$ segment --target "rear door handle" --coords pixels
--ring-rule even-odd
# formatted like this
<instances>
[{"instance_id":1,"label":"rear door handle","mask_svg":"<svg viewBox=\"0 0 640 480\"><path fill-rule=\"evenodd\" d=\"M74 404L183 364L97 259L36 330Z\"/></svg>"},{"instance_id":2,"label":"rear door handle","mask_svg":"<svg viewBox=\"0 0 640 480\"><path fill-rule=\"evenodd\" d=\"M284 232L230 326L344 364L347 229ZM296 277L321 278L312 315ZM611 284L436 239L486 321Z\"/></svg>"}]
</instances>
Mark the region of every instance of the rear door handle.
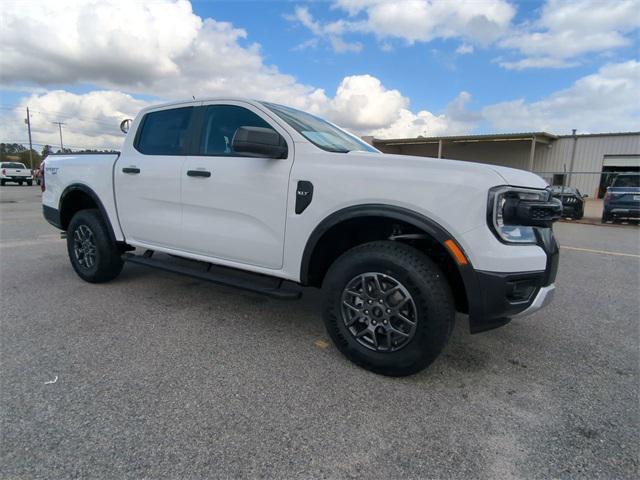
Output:
<instances>
[{"instance_id":1,"label":"rear door handle","mask_svg":"<svg viewBox=\"0 0 640 480\"><path fill-rule=\"evenodd\" d=\"M202 170L188 170L186 175L193 177L208 177L212 176L210 171Z\"/></svg>"},{"instance_id":2,"label":"rear door handle","mask_svg":"<svg viewBox=\"0 0 640 480\"><path fill-rule=\"evenodd\" d=\"M140 173L140 169L135 167L124 167L126 168L122 168L122 172L128 174L138 174Z\"/></svg>"}]
</instances>

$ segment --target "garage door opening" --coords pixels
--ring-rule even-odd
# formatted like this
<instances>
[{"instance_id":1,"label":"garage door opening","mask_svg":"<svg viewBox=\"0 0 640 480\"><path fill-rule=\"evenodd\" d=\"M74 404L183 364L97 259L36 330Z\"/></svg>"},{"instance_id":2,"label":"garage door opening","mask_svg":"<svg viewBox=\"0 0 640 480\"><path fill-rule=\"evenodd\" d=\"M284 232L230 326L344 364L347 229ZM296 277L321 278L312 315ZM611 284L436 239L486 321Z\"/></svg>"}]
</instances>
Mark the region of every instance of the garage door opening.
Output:
<instances>
[{"instance_id":1,"label":"garage door opening","mask_svg":"<svg viewBox=\"0 0 640 480\"><path fill-rule=\"evenodd\" d=\"M600 199L604 197L607 187L611 185L616 176L623 172L640 174L640 155L604 155L602 173L598 193L598 198Z\"/></svg>"}]
</instances>

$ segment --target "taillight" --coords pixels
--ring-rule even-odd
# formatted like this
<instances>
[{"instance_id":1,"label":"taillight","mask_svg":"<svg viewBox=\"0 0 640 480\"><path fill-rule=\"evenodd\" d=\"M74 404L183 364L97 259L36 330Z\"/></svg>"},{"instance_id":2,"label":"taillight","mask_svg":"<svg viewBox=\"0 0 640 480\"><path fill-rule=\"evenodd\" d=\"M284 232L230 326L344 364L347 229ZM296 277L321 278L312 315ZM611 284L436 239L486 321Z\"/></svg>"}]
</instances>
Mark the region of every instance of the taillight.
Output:
<instances>
[{"instance_id":1,"label":"taillight","mask_svg":"<svg viewBox=\"0 0 640 480\"><path fill-rule=\"evenodd\" d=\"M6 169L2 169L2 174L5 175L6 175Z\"/></svg>"},{"instance_id":2,"label":"taillight","mask_svg":"<svg viewBox=\"0 0 640 480\"><path fill-rule=\"evenodd\" d=\"M605 195L604 200L607 201L611 199L611 194L608 190Z\"/></svg>"}]
</instances>

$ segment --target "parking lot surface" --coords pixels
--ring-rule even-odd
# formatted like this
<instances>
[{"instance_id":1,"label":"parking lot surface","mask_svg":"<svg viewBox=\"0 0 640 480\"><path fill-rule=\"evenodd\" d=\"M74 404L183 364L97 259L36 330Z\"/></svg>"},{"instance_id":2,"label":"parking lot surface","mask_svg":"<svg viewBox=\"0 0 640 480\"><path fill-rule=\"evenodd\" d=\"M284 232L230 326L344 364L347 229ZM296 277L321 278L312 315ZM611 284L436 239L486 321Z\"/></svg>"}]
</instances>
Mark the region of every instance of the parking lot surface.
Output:
<instances>
[{"instance_id":1,"label":"parking lot surface","mask_svg":"<svg viewBox=\"0 0 640 480\"><path fill-rule=\"evenodd\" d=\"M562 249L555 302L543 311L497 330L471 336L465 316L459 316L452 341L438 360L419 375L398 379L379 376L352 365L328 342L319 313L320 292L308 288L298 302L278 301L130 264L116 281L98 286L82 282L73 272L58 232L42 219L39 188L8 186L0 189L0 364L1 478L404 478L637 478L639 447L639 322L640 240L638 227L558 224L556 230Z\"/></svg>"}]
</instances>

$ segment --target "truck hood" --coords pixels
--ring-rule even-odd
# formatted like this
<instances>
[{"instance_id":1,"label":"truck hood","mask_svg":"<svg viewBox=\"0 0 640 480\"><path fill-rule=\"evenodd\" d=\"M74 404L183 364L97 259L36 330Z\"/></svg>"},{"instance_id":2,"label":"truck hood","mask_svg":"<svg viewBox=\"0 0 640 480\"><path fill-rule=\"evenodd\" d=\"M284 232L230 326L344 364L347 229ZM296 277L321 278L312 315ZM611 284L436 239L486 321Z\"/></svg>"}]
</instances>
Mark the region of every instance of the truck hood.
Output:
<instances>
[{"instance_id":1,"label":"truck hood","mask_svg":"<svg viewBox=\"0 0 640 480\"><path fill-rule=\"evenodd\" d=\"M528 171L512 168L466 161L445 159L440 159L429 157L389 154L382 155L388 165L400 165L404 168L414 168L422 170L426 167L434 168L435 170L448 169L456 171L462 171L471 175L477 174L481 177L493 177L496 185L500 184L530 188L544 189L548 187L548 183L539 176ZM360 152L352 152L348 155L360 155L370 157L379 155Z\"/></svg>"}]
</instances>

